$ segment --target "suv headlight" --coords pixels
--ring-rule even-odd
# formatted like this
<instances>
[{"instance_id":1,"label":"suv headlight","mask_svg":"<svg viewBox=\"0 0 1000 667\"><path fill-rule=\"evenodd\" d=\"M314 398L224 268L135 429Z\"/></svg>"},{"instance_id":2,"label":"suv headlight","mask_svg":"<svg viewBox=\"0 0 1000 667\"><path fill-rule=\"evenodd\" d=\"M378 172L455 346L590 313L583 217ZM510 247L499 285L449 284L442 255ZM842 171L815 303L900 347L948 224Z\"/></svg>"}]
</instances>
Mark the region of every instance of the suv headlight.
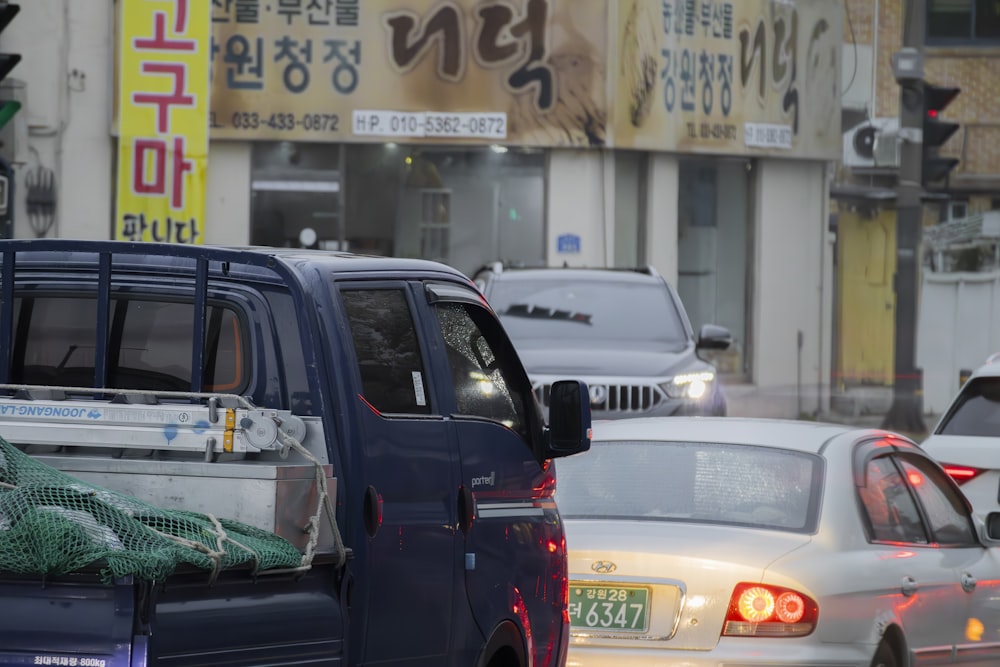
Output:
<instances>
[{"instance_id":1,"label":"suv headlight","mask_svg":"<svg viewBox=\"0 0 1000 667\"><path fill-rule=\"evenodd\" d=\"M696 400L703 398L709 391L711 384L715 379L715 373L710 371L677 374L668 382L661 386L670 398L686 398Z\"/></svg>"}]
</instances>

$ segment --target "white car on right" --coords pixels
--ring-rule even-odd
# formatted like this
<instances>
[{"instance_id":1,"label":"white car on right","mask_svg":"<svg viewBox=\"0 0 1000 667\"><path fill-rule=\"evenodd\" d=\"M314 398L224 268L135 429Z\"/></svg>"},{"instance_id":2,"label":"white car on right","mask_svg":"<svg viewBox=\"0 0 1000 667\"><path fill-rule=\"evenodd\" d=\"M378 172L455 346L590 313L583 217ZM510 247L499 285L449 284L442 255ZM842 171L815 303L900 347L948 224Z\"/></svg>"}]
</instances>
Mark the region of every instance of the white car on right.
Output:
<instances>
[{"instance_id":1,"label":"white car on right","mask_svg":"<svg viewBox=\"0 0 1000 667\"><path fill-rule=\"evenodd\" d=\"M975 513L981 517L992 511L1000 510L1000 358L995 354L965 382L929 436L921 443L921 447L941 464L944 469L959 485L972 504Z\"/></svg>"}]
</instances>

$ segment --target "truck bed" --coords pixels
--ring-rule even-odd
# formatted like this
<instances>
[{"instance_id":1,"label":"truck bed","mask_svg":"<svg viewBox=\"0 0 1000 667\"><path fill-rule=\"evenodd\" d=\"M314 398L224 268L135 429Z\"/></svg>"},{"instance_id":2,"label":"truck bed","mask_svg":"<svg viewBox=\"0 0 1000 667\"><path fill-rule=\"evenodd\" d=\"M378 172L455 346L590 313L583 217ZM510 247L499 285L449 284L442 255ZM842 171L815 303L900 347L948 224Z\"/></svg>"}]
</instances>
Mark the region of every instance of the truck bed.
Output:
<instances>
[{"instance_id":1,"label":"truck bed","mask_svg":"<svg viewBox=\"0 0 1000 667\"><path fill-rule=\"evenodd\" d=\"M262 575L254 579L248 570L235 569L224 572L208 587L204 570L180 570L165 583L119 580L110 585L102 584L98 567L51 580L0 573L0 596L6 609L18 609L18 614L0 613L0 665L75 665L79 667L124 667L134 665L341 665L344 659L341 613L334 565L318 558L311 570L298 578L291 575Z\"/></svg>"}]
</instances>

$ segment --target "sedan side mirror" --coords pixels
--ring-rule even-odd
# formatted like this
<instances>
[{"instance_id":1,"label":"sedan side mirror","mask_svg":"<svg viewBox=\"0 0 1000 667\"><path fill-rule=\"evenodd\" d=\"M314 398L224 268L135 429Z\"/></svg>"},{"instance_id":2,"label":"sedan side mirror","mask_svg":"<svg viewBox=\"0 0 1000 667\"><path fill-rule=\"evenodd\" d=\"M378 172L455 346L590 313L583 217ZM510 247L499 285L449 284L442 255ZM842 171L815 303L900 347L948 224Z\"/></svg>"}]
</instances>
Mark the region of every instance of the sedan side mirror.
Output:
<instances>
[{"instance_id":1,"label":"sedan side mirror","mask_svg":"<svg viewBox=\"0 0 1000 667\"><path fill-rule=\"evenodd\" d=\"M710 324L705 324L700 328L697 344L697 350L725 350L729 348L732 342L732 336L730 332L727 328L718 325Z\"/></svg>"}]
</instances>

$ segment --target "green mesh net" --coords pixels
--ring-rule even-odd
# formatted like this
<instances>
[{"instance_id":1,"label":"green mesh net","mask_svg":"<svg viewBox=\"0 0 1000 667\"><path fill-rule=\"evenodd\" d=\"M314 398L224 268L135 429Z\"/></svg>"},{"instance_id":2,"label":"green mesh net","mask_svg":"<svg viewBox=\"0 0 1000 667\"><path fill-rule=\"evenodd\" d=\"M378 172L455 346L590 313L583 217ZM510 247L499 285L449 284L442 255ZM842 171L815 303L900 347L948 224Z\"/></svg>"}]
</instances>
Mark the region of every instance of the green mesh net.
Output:
<instances>
[{"instance_id":1,"label":"green mesh net","mask_svg":"<svg viewBox=\"0 0 1000 667\"><path fill-rule=\"evenodd\" d=\"M303 555L288 541L272 533L242 523L191 512L161 509L130 496L86 483L34 459L0 437L0 570L20 574L55 576L75 572L89 566L98 566L105 583L128 574L144 580L162 581L181 564L188 564L217 574L220 570L247 564L255 571L300 567Z\"/></svg>"}]
</instances>

